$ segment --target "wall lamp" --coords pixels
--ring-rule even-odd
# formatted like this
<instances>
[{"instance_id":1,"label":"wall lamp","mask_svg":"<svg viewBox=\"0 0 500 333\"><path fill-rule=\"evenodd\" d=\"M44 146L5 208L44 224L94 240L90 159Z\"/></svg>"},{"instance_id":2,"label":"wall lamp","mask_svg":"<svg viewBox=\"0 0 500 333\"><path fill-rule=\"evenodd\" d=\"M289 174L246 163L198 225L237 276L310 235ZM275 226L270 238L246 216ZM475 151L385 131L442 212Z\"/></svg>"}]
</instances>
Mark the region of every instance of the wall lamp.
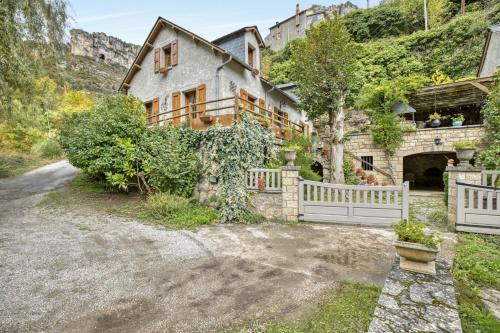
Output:
<instances>
[{"instance_id":1,"label":"wall lamp","mask_svg":"<svg viewBox=\"0 0 500 333\"><path fill-rule=\"evenodd\" d=\"M436 137L434 140L435 145L436 145L438 146L443 144L443 142L441 138L440 137Z\"/></svg>"}]
</instances>

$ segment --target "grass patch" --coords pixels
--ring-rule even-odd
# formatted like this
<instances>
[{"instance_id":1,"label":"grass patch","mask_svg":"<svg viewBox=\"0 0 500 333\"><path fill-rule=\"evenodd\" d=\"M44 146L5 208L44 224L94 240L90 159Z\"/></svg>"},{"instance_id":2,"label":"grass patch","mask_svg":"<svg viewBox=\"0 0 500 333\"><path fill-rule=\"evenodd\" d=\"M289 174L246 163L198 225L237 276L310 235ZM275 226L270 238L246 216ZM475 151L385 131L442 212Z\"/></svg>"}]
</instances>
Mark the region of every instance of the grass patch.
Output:
<instances>
[{"instance_id":1,"label":"grass patch","mask_svg":"<svg viewBox=\"0 0 500 333\"><path fill-rule=\"evenodd\" d=\"M500 332L500 324L487 309L484 305L480 297L480 289L485 288L491 288L496 290L500 290L500 237L496 236L469 234L460 234L458 243L456 249L456 255L453 270L455 285L458 294L459 310L464 333L487 333Z\"/></svg>"},{"instance_id":2,"label":"grass patch","mask_svg":"<svg viewBox=\"0 0 500 333\"><path fill-rule=\"evenodd\" d=\"M257 324L230 330L234 332L284 333L300 333L304 332L313 333L345 333L366 332L372 319L373 313L377 304L381 289L376 286L346 281L342 281L339 285L325 292L319 299L317 310L298 324L275 323Z\"/></svg>"},{"instance_id":3,"label":"grass patch","mask_svg":"<svg viewBox=\"0 0 500 333\"><path fill-rule=\"evenodd\" d=\"M54 162L58 160L57 158L53 159L40 157L33 155L24 153L16 152L8 152L0 151L0 178L4 178L9 177L16 176L37 168Z\"/></svg>"}]
</instances>

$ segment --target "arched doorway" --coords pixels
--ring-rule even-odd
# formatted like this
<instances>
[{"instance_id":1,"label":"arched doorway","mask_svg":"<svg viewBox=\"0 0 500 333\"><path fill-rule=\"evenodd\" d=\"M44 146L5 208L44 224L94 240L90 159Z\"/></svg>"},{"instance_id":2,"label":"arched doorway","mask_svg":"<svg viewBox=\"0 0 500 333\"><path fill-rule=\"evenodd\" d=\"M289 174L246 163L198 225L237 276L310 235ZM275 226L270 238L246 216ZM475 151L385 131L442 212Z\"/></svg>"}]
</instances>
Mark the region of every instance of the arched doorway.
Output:
<instances>
[{"instance_id":1,"label":"arched doorway","mask_svg":"<svg viewBox=\"0 0 500 333\"><path fill-rule=\"evenodd\" d=\"M442 191L444 186L443 181L443 174L446 168L448 159L452 159L456 160L456 154L453 152L425 152L427 153L422 153L405 156L403 159L403 181L410 181L410 189L416 189Z\"/></svg>"},{"instance_id":2,"label":"arched doorway","mask_svg":"<svg viewBox=\"0 0 500 333\"><path fill-rule=\"evenodd\" d=\"M311 165L311 170L313 171L322 177L322 179L324 179L323 166L320 162L316 161Z\"/></svg>"}]
</instances>

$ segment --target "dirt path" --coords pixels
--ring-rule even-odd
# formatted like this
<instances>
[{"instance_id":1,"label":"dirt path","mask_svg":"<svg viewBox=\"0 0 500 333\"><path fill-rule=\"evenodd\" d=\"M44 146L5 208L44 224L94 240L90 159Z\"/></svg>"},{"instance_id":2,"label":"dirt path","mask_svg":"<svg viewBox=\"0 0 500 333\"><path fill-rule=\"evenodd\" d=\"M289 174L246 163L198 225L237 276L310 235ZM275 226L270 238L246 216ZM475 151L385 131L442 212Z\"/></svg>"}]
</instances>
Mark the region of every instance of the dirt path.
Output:
<instances>
[{"instance_id":1,"label":"dirt path","mask_svg":"<svg viewBox=\"0 0 500 333\"><path fill-rule=\"evenodd\" d=\"M221 225L206 227L197 232L159 230L147 225L82 210L46 210L36 207L44 193L64 185L77 171L64 161L0 182L0 331L157 332L215 332L226 326L257 319L289 318L302 311L308 302L337 280L347 279L382 284L393 260L392 233L386 230L351 227L308 225L291 226L279 225L246 226L236 225Z\"/></svg>"}]
</instances>

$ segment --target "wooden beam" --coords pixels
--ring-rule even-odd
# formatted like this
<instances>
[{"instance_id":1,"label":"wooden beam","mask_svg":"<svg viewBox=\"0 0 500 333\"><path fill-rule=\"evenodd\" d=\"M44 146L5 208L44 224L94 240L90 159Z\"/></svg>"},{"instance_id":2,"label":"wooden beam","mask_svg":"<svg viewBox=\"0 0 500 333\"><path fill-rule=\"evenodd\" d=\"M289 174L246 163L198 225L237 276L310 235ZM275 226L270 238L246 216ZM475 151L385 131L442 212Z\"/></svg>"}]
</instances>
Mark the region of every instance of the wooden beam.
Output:
<instances>
[{"instance_id":1,"label":"wooden beam","mask_svg":"<svg viewBox=\"0 0 500 333\"><path fill-rule=\"evenodd\" d=\"M489 95L490 93L489 89L485 86L482 84L478 82L470 82L470 84Z\"/></svg>"},{"instance_id":2,"label":"wooden beam","mask_svg":"<svg viewBox=\"0 0 500 333\"><path fill-rule=\"evenodd\" d=\"M153 48L153 46L150 42L146 42L145 45L146 46L149 48Z\"/></svg>"},{"instance_id":3,"label":"wooden beam","mask_svg":"<svg viewBox=\"0 0 500 333\"><path fill-rule=\"evenodd\" d=\"M135 63L134 62L133 66L140 70L141 68L141 66L139 64Z\"/></svg>"}]
</instances>

